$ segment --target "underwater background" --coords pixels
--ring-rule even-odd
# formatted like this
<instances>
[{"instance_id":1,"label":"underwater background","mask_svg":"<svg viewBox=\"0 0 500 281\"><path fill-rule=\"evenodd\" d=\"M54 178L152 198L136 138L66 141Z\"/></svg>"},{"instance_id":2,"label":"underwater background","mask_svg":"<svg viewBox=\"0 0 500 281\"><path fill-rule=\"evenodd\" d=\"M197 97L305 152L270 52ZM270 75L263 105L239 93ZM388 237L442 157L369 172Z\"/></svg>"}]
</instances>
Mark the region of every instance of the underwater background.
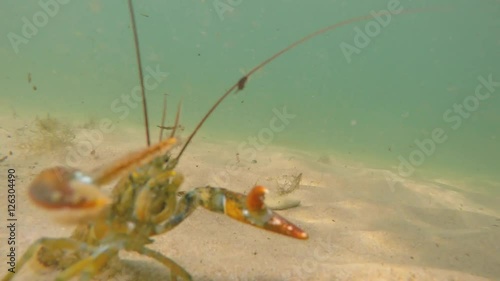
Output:
<instances>
[{"instance_id":1,"label":"underwater background","mask_svg":"<svg viewBox=\"0 0 500 281\"><path fill-rule=\"evenodd\" d=\"M310 152L326 161L330 158L398 172L399 176L425 179L442 178L466 182L474 188L499 188L500 129L500 6L498 1L404 1L375 0L371 1L255 1L243 0L171 1L150 0L134 2L145 75L150 77L147 95L152 137L156 142L157 130L154 126L160 123L164 94L168 94L168 122L172 124L178 102L182 100L181 124L187 129L182 134L187 135L219 96L254 66L303 36L340 21L388 9L388 5L398 5L407 14L392 15L386 26L376 25L373 20L349 24L314 38L279 58L251 77L243 91L225 101L210 118L199 134L206 138L251 143L249 138L255 137L262 142ZM69 122L98 122L104 118L111 120L118 130L143 126L142 108L138 101L130 100L139 82L129 14L126 1L110 0L21 1L5 0L0 3L0 86L0 106L2 114L31 119L49 116ZM285 112L290 116L283 129L273 130L271 120Z\"/></svg>"}]
</instances>

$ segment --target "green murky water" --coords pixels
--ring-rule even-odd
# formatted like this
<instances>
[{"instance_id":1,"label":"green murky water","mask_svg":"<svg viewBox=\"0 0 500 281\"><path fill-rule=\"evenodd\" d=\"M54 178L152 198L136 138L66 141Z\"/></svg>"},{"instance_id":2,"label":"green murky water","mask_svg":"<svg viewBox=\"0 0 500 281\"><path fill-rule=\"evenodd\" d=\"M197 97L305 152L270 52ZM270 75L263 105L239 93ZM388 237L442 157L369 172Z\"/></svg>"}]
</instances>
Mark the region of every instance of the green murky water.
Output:
<instances>
[{"instance_id":1,"label":"green murky water","mask_svg":"<svg viewBox=\"0 0 500 281\"><path fill-rule=\"evenodd\" d=\"M220 95L246 71L295 40L322 27L347 19L386 9L392 4L395 10L429 9L418 13L392 15L391 18L354 23L315 38L280 58L251 78L244 92L225 101L204 127L201 135L249 142L245 148L269 145L281 145L339 158L380 168L398 170L401 176L434 177L469 180L476 183L499 187L500 131L500 7L496 1L313 1L176 1L149 0L136 3L137 21L148 90L147 95L152 124L159 123L164 93L168 93L170 122L176 105L183 98L182 123L189 131ZM53 117L69 120L112 120L117 127L142 126L142 109L134 97L138 83L132 36L126 1L20 1L6 0L0 4L0 70L0 103L2 114L32 118L50 113Z\"/></svg>"}]
</instances>

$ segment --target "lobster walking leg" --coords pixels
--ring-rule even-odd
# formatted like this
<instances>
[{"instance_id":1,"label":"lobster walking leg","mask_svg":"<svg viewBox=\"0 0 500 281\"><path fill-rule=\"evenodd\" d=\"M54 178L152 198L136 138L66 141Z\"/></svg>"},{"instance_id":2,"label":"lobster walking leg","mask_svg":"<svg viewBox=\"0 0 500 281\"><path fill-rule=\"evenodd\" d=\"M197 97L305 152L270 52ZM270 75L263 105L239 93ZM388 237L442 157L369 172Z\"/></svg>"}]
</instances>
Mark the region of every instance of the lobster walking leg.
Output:
<instances>
[{"instance_id":1,"label":"lobster walking leg","mask_svg":"<svg viewBox=\"0 0 500 281\"><path fill-rule=\"evenodd\" d=\"M16 267L16 272L18 272L29 262L42 246L52 251L61 250L61 249L68 250L72 250L83 249L87 248L86 244L80 242L76 240L69 238L41 238L32 244L21 258L18 263ZM10 280L14 277L15 273L9 272L1 281L6 281Z\"/></svg>"},{"instance_id":2,"label":"lobster walking leg","mask_svg":"<svg viewBox=\"0 0 500 281\"><path fill-rule=\"evenodd\" d=\"M97 248L95 252L90 256L83 259L75 263L65 270L59 274L56 278L57 281L67 281L76 276L81 275L81 281L90 281L92 277L100 271L108 262L111 258L117 255L118 249L111 247L100 247L102 248Z\"/></svg>"},{"instance_id":3,"label":"lobster walking leg","mask_svg":"<svg viewBox=\"0 0 500 281\"><path fill-rule=\"evenodd\" d=\"M260 186L255 187L246 195L221 188L207 186L197 188L185 194L178 203L175 214L166 222L156 227L156 233L162 233L170 230L176 226L192 213L199 205L211 211L224 214L234 219L254 226L263 229L299 239L308 239L308 234L298 227L270 209L264 203L264 196L267 191L264 187Z\"/></svg>"}]
</instances>

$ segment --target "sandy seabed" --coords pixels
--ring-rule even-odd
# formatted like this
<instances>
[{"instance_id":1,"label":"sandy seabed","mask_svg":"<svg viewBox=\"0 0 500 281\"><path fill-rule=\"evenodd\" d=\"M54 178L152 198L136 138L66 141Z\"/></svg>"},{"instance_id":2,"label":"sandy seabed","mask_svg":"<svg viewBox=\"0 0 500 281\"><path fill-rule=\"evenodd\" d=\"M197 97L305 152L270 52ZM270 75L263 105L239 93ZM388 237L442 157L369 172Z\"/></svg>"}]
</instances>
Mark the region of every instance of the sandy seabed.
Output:
<instances>
[{"instance_id":1,"label":"sandy seabed","mask_svg":"<svg viewBox=\"0 0 500 281\"><path fill-rule=\"evenodd\" d=\"M264 231L239 223L224 216L200 209L171 232L158 236L150 247L174 260L192 274L194 280L260 280L264 281L293 280L331 281L336 280L468 280L500 280L500 190L460 186L444 180L422 182L399 177L387 171L349 165L335 160L318 162L318 155L269 146L253 159L242 159L226 178L227 188L241 192L248 191L255 183L269 186L271 196L276 193L279 182L287 175L303 174L300 187L289 195L287 200L300 200L300 206L278 212L307 231L310 239L302 241ZM16 172L17 259L32 242L41 237L65 237L73 228L56 224L48 216L31 205L26 195L26 187L36 174L45 168L63 163L67 151L30 154L20 147L21 140L16 132L23 124L19 121L2 117L0 127L0 157L9 156L0 165L2 183L1 202L7 201L7 169L14 168ZM187 178L181 190L208 184L216 185L229 164L234 162L238 143L216 142L198 137L186 153L178 168ZM155 261L130 253L122 253L122 263L113 266L112 274L105 272L95 280L169 280L169 270ZM144 146L142 133L133 138L134 132L122 132L113 136L106 136L93 155L84 157L80 166L83 170L89 170ZM27 266L13 280L53 280L54 273L35 273ZM7 230L2 227L0 245L2 256L1 269L7 273ZM7 210L4 202L1 220L7 225Z\"/></svg>"}]
</instances>

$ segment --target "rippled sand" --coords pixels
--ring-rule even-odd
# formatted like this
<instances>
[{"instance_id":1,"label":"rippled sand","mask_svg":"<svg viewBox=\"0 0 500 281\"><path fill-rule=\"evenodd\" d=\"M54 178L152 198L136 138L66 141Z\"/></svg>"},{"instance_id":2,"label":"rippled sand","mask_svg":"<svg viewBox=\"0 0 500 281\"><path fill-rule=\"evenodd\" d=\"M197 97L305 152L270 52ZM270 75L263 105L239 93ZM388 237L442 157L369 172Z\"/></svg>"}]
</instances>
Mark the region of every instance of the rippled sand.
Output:
<instances>
[{"instance_id":1,"label":"rippled sand","mask_svg":"<svg viewBox=\"0 0 500 281\"><path fill-rule=\"evenodd\" d=\"M444 180L431 182L419 182L398 177L386 171L356 167L336 161L334 157L317 162L320 156L271 146L257 153L256 159L241 159L230 171L227 165L235 162L238 143L208 141L199 136L187 151L178 168L187 178L182 189L210 184L217 185L223 183L227 188L242 192L248 191L256 183L268 186L272 195L276 193L280 180L287 175L303 174L300 187L288 195L287 199L301 201L300 206L278 212L308 231L310 239L306 241L297 240L260 230L234 221L223 216L200 209L173 231L155 238L155 242L149 247L170 257L192 274L195 280L329 280L500 280L500 191L448 184ZM0 165L3 173L0 177L5 184L7 168L15 168L17 176L17 230L18 258L32 241L44 236L51 237L67 236L71 229L56 224L29 203L25 193L27 184L42 169L51 165L63 163L67 151L42 153L36 156L27 153L18 145L20 141L14 132L23 123L4 118L0 130L0 158L13 151ZM122 264L112 266L113 270L98 276L97 280L169 280L169 271L154 261L134 254L122 254ZM144 145L141 133L134 137L134 132L120 132L120 135L107 136L93 154L82 158L80 168L90 169ZM15 280L50 280L54 275L49 272L36 277L27 267ZM6 229L1 232L1 251L6 252ZM1 193L1 201L6 203L6 188ZM0 212L5 223L6 210ZM2 262L3 272L7 270L6 263Z\"/></svg>"}]
</instances>

